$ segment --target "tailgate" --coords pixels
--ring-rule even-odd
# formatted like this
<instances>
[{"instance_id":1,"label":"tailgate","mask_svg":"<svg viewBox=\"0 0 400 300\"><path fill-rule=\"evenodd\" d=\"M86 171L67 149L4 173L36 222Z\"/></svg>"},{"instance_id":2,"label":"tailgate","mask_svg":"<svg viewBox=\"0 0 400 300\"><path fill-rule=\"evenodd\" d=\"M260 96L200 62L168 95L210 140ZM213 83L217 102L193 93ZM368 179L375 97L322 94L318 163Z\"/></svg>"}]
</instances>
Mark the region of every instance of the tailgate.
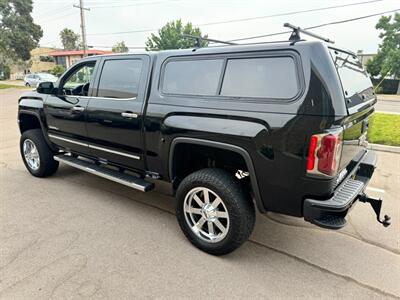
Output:
<instances>
[{"instance_id":1,"label":"tailgate","mask_svg":"<svg viewBox=\"0 0 400 300\"><path fill-rule=\"evenodd\" d=\"M367 147L366 137L368 128L369 119L374 110L374 105L376 102L376 96L374 92L371 80L363 68L357 57L352 55L346 51L342 51L339 49L331 49L331 54L335 64L342 86L344 96L342 101L345 101L348 112L348 117L344 119L343 128L344 128L343 137L343 144L342 153L339 170L345 168L351 161L357 157L359 153Z\"/></svg>"},{"instance_id":2,"label":"tailgate","mask_svg":"<svg viewBox=\"0 0 400 300\"><path fill-rule=\"evenodd\" d=\"M361 151L365 150L368 144L366 140L369 121L369 117L374 111L373 107L370 107L358 113L354 114L347 118L344 126L342 151L341 162L340 160L339 170L344 168L353 160L357 157L361 157L359 155Z\"/></svg>"}]
</instances>

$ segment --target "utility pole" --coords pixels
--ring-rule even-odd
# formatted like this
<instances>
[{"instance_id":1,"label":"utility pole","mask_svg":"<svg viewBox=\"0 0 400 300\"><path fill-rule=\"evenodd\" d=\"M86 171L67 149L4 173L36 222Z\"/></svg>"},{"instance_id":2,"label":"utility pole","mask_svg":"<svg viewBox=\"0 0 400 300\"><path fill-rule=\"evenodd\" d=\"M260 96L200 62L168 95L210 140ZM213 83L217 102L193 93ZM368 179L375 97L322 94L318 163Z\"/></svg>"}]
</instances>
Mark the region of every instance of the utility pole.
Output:
<instances>
[{"instance_id":1,"label":"utility pole","mask_svg":"<svg viewBox=\"0 0 400 300\"><path fill-rule=\"evenodd\" d=\"M78 8L80 9L81 25L82 42L83 46L83 56L86 57L87 55L87 48L86 33L85 18L84 14L84 10L90 11L90 9L84 7L83 0L80 0L80 4L78 5L73 5L73 7Z\"/></svg>"}]
</instances>

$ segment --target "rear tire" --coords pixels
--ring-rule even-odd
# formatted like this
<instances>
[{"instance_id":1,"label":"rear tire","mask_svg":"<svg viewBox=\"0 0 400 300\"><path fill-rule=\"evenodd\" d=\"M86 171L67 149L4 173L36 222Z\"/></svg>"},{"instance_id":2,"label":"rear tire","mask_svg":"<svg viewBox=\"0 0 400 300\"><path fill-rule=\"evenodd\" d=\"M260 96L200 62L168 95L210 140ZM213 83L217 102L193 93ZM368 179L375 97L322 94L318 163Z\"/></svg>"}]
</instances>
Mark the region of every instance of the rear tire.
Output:
<instances>
[{"instance_id":1,"label":"rear tire","mask_svg":"<svg viewBox=\"0 0 400 300\"><path fill-rule=\"evenodd\" d=\"M233 175L222 169L202 169L191 174L186 177L179 186L176 196L176 215L180 226L184 234L194 246L210 254L217 255L222 255L227 254L233 251L243 244L249 237L253 229L255 222L255 211L253 203L250 198L244 191L240 183L237 182Z\"/></svg>"},{"instance_id":2,"label":"rear tire","mask_svg":"<svg viewBox=\"0 0 400 300\"><path fill-rule=\"evenodd\" d=\"M45 140L41 129L32 129L26 131L21 135L20 142L20 150L23 161L27 169L33 176L40 177L45 177L49 176L53 174L58 170L59 162L54 160L53 156L53 152L48 145Z\"/></svg>"}]
</instances>

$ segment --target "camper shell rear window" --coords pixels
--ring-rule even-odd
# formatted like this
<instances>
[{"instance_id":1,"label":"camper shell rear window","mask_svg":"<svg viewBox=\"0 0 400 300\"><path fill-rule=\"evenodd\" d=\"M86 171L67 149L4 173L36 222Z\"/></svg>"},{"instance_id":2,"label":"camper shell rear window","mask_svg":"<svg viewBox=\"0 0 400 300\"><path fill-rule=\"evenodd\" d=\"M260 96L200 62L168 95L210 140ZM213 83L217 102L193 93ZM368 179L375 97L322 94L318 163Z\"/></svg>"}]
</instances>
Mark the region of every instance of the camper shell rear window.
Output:
<instances>
[{"instance_id":1,"label":"camper shell rear window","mask_svg":"<svg viewBox=\"0 0 400 300\"><path fill-rule=\"evenodd\" d=\"M333 48L330 52L336 68L341 82L344 96L346 100L346 104L348 108L355 106L369 100L371 95L374 95L372 83L367 73L363 68L361 63L356 56L350 54L339 49Z\"/></svg>"}]
</instances>

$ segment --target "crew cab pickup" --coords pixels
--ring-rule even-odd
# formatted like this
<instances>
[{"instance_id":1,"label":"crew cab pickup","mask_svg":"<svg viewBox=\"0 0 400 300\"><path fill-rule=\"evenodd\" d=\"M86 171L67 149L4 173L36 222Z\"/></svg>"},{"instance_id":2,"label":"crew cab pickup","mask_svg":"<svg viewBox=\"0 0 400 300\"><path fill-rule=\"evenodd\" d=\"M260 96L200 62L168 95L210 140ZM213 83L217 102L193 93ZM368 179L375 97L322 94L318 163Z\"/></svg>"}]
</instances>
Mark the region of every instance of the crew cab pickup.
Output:
<instances>
[{"instance_id":1,"label":"crew cab pickup","mask_svg":"<svg viewBox=\"0 0 400 300\"><path fill-rule=\"evenodd\" d=\"M159 181L167 182L176 200L176 216L184 234L198 248L216 256L231 252L247 240L254 226L256 208L260 213L274 212L303 218L307 221L324 228L339 229L346 225L346 215L358 200L372 204L379 222L387 226L390 218L380 219L381 200L368 197L365 190L376 166L376 154L367 149L366 137L369 120L374 111L376 97L370 81L354 53L336 48L324 42L298 40L248 45L235 45L131 54L121 54L87 57L78 62L65 72L56 83L40 83L36 91L23 94L19 101L18 121L21 134L20 146L22 158L28 171L34 176L45 177L55 173L60 162L128 186L143 192L150 192Z\"/></svg>"}]
</instances>

